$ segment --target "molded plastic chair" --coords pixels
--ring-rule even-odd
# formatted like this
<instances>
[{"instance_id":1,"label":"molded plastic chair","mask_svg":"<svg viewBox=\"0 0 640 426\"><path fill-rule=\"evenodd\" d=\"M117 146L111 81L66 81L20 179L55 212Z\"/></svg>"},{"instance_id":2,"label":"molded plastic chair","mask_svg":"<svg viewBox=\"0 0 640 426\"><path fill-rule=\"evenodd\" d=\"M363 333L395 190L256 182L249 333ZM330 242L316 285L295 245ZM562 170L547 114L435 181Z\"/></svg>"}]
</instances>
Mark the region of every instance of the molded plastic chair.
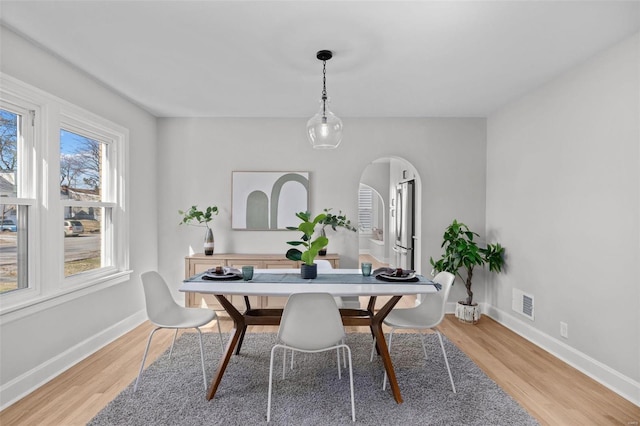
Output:
<instances>
[{"instance_id":1,"label":"molded plastic chair","mask_svg":"<svg viewBox=\"0 0 640 426\"><path fill-rule=\"evenodd\" d=\"M284 308L278 333L278 342L271 351L269 377L267 423L270 419L274 356L276 349L283 348L285 356L288 350L310 353L316 353L343 348L348 354L350 381L352 421L355 421L355 411L352 361L350 348L345 344L341 343L344 336L344 330L340 313L332 296L326 293L291 294ZM338 355L338 372L340 377L340 359ZM283 378L284 376L285 364L283 360Z\"/></svg>"},{"instance_id":2,"label":"molded plastic chair","mask_svg":"<svg viewBox=\"0 0 640 426\"><path fill-rule=\"evenodd\" d=\"M217 318L215 311L202 308L188 308L178 305L173 298L165 281L157 271L151 271L141 274L145 297L147 315L150 322L156 326L149 336L137 379L134 386L134 392L136 391L142 374L152 338L156 331L163 328L176 329L169 354L170 359L176 338L179 329L195 328L199 334L201 360L205 391L207 387L207 381L204 363L204 353L202 339L202 333L199 328ZM224 351L219 319L217 323L222 352Z\"/></svg>"},{"instance_id":3,"label":"molded plastic chair","mask_svg":"<svg viewBox=\"0 0 640 426\"><path fill-rule=\"evenodd\" d=\"M359 299L357 296L339 296L334 298L339 309L341 308L346 309L360 309L361 307ZM328 270L333 269L331 262L322 259L318 259L313 261L318 265L318 270Z\"/></svg>"},{"instance_id":4,"label":"molded plastic chair","mask_svg":"<svg viewBox=\"0 0 640 426\"><path fill-rule=\"evenodd\" d=\"M421 304L413 308L403 309L393 309L383 321L386 325L391 327L388 339L388 344L389 354L391 352L393 332L397 329L433 330L438 336L451 384L453 392L456 393L455 387L443 342L440 332L436 328L443 320L445 313L445 307L451 287L456 276L448 272L440 272L434 277L433 281L442 285L441 290L436 293L431 293L424 295ZM423 335L421 338L425 359L428 359ZM386 386L387 376L385 371L383 382L383 390ZM372 349L371 358L372 360L375 347L375 340Z\"/></svg>"}]
</instances>

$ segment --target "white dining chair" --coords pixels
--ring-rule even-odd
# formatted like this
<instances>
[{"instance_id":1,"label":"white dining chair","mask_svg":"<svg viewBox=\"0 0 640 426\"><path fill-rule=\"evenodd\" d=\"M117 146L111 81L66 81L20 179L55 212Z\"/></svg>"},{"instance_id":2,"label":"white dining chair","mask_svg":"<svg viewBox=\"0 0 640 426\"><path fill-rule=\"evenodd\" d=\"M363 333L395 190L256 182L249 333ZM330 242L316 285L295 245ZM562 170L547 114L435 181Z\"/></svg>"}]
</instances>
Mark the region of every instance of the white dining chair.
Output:
<instances>
[{"instance_id":1,"label":"white dining chair","mask_svg":"<svg viewBox=\"0 0 640 426\"><path fill-rule=\"evenodd\" d=\"M215 319L217 323L219 337L222 352L224 352L224 346L219 321L214 310L199 308L186 308L177 304L173 298L165 281L157 271L150 271L141 274L145 298L147 316L150 322L156 326L149 336L138 375L134 387L134 392L136 391L141 377L152 338L156 331L165 328L175 330L169 354L170 359L178 331L182 329L194 328L198 331L199 337L201 361L205 392L207 388L207 381L204 363L204 354L201 327Z\"/></svg>"},{"instance_id":2,"label":"white dining chair","mask_svg":"<svg viewBox=\"0 0 640 426\"><path fill-rule=\"evenodd\" d=\"M340 313L333 297L327 293L299 293L290 295L283 311L277 337L278 341L271 350L269 377L267 416L267 422L270 422L274 356L277 349L282 347L284 355L289 350L307 353L316 353L342 349L347 352L348 358L350 381L350 390L352 421L355 422L355 410L353 376L351 351L348 345L341 342L345 335ZM338 355L338 372L340 377L340 359ZM284 376L285 364L283 360L283 378Z\"/></svg>"},{"instance_id":3,"label":"white dining chair","mask_svg":"<svg viewBox=\"0 0 640 426\"><path fill-rule=\"evenodd\" d=\"M417 306L412 308L398 309L393 309L382 322L391 328L388 338L388 347L389 353L391 353L393 333L396 329L411 329L423 331L430 330L434 331L438 337L449 376L453 392L456 393L456 390L441 334L436 328L442 321L444 317L446 304L450 290L455 278L454 275L448 272L440 272L434 277L433 281L441 285L441 289L436 293L423 294L421 303ZM425 358L428 359L423 333L420 337ZM383 391L386 387L387 375L385 370L383 382ZM372 361L376 343L374 339L371 355Z\"/></svg>"},{"instance_id":4,"label":"white dining chair","mask_svg":"<svg viewBox=\"0 0 640 426\"><path fill-rule=\"evenodd\" d=\"M338 296L334 298L339 309L360 309L361 307L359 299L357 296ZM332 264L327 260L321 259L317 259L313 262L317 264L318 271L327 270L333 269Z\"/></svg>"}]
</instances>

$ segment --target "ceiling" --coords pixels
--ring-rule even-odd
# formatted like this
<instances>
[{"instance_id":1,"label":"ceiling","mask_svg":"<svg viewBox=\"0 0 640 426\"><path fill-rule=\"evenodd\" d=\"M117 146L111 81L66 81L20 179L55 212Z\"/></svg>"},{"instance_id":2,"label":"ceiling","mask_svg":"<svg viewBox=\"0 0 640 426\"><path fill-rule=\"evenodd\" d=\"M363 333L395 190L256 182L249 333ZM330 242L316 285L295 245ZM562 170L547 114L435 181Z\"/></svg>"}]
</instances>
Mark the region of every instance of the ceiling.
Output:
<instances>
[{"instance_id":1,"label":"ceiling","mask_svg":"<svg viewBox=\"0 0 640 426\"><path fill-rule=\"evenodd\" d=\"M339 117L482 117L621 40L640 30L640 1L335 1L97 1L0 1L0 20L2 24L54 53L153 114L162 117L306 117L315 114L322 89L322 63L314 57L319 49L334 50L334 58L327 62L327 91L332 101L331 108Z\"/></svg>"}]
</instances>

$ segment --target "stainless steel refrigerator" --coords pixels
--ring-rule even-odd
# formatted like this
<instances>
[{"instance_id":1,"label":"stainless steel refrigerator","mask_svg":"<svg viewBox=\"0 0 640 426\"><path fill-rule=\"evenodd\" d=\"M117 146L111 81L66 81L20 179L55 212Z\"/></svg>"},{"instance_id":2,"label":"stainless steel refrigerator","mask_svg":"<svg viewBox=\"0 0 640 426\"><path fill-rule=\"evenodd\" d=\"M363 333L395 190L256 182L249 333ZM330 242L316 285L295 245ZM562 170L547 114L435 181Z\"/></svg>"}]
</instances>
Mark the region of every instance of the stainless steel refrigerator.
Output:
<instances>
[{"instance_id":1,"label":"stainless steel refrigerator","mask_svg":"<svg viewBox=\"0 0 640 426\"><path fill-rule=\"evenodd\" d=\"M395 210L395 243L393 249L395 256L395 268L410 269L414 270L414 200L414 180L399 183L396 187L395 200L396 207Z\"/></svg>"}]
</instances>

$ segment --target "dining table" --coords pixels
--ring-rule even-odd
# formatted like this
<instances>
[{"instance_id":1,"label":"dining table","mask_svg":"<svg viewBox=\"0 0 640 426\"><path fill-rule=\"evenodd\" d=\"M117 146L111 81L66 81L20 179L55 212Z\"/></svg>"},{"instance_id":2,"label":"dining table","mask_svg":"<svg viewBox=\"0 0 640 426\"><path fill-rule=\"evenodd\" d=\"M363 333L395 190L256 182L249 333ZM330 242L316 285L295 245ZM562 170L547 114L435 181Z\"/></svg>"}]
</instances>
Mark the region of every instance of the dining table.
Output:
<instances>
[{"instance_id":1,"label":"dining table","mask_svg":"<svg viewBox=\"0 0 640 426\"><path fill-rule=\"evenodd\" d=\"M256 269L251 280L243 281L241 273L234 278L231 273L228 279L217 279L211 270L200 273L184 280L179 289L182 292L192 292L213 294L233 321L234 325L215 374L207 391L206 400L213 399L220 384L225 371L234 353L239 354L246 331L248 326L278 326L284 309L262 308L252 308L249 302L249 296L288 296L298 293L328 293L335 297L346 296L369 297L367 308L357 309L339 309L344 326L368 326L375 339L377 350L387 374L394 399L399 405L403 401L382 327L384 319L404 295L412 295L433 293L438 291L439 285L418 274L409 279L395 278L390 274L363 276L360 269L335 269L319 271L316 279L302 279L299 269ZM244 296L246 308L242 313L228 300L230 295ZM377 296L387 296L388 300L377 310L375 306Z\"/></svg>"}]
</instances>

